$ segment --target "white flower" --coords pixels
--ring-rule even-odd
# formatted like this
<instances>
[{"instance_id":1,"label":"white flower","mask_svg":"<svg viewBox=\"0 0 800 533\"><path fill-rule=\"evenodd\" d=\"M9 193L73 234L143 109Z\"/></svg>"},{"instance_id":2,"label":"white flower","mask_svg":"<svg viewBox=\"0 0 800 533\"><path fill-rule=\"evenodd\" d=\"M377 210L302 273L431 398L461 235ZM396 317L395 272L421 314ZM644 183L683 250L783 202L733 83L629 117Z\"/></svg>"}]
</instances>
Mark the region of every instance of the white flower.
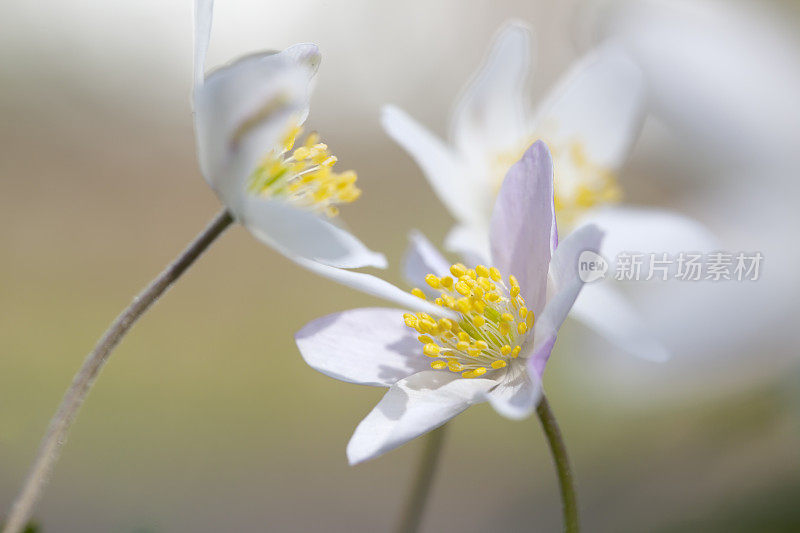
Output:
<instances>
[{"instance_id":1,"label":"white flower","mask_svg":"<svg viewBox=\"0 0 800 533\"><path fill-rule=\"evenodd\" d=\"M307 364L336 379L360 384L390 387L383 399L358 426L346 450L351 465L373 458L445 423L474 403L489 401L500 414L514 419L528 416L537 405L541 390L540 379L561 325L583 285L578 275L578 257L583 250L599 250L602 233L593 225L584 226L559 245L555 222L551 157L543 142L534 143L510 170L497 197L490 224L491 267L478 265L472 270L459 263L449 267L440 254L420 236L409 267L426 275L427 288L438 295L428 311L414 314L404 309L373 308L359 309L338 313L313 321L296 334L296 342ZM421 289L413 289L419 303L427 303Z\"/></svg>"},{"instance_id":2,"label":"white flower","mask_svg":"<svg viewBox=\"0 0 800 533\"><path fill-rule=\"evenodd\" d=\"M522 23L509 23L498 33L485 62L465 88L455 107L448 146L402 111L388 105L381 116L385 131L418 162L439 198L459 222L446 238L446 247L476 261L487 255L491 204L509 166L535 139L545 140L553 155L555 174L555 202L559 228L563 235L591 221L605 230L608 236L601 253L611 260L622 250L675 252L686 249L705 249L712 240L700 225L673 212L620 206L622 192L616 178L639 132L643 118L644 84L640 70L617 46L607 43L583 57L554 89L533 114L527 96L530 59L530 30ZM651 359L662 360L668 355L626 300L605 282L589 285L575 307L573 315L629 352Z\"/></svg>"},{"instance_id":3,"label":"white flower","mask_svg":"<svg viewBox=\"0 0 800 533\"><path fill-rule=\"evenodd\" d=\"M332 222L338 211L337 204L354 201L361 193L355 186L356 174L351 171L338 173L333 170L336 159L314 133L310 134L302 146L294 147L308 113L311 87L320 59L318 48L311 44L297 44L279 53L263 52L240 58L205 75L203 69L210 36L213 0L197 0L195 7L195 54L194 111L198 157L204 177L233 216L261 241L299 262L317 262L337 268L354 268L366 266L386 267L385 257L369 249L349 232Z\"/></svg>"}]
</instances>

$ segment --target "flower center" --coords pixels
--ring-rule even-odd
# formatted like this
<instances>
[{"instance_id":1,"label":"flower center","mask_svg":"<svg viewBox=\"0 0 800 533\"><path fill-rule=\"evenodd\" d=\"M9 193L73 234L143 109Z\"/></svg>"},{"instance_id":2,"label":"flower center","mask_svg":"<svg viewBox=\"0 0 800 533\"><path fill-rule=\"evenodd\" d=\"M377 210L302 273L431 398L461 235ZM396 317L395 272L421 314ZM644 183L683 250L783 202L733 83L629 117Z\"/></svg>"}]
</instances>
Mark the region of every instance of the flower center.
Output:
<instances>
[{"instance_id":1,"label":"flower center","mask_svg":"<svg viewBox=\"0 0 800 533\"><path fill-rule=\"evenodd\" d=\"M554 201L559 228L572 228L576 222L589 208L608 203L618 203L622 198L622 191L613 172L591 160L587 155L581 142L575 140L565 143L547 143L553 160L554 172ZM523 142L519 150L509 150L496 156L492 167L498 191L509 168L521 158L525 151L535 139Z\"/></svg>"},{"instance_id":2,"label":"flower center","mask_svg":"<svg viewBox=\"0 0 800 533\"><path fill-rule=\"evenodd\" d=\"M534 321L534 313L527 308L516 279L513 275L509 275L506 283L498 269L480 265L468 270L463 264L457 263L450 267L451 276L438 277L432 273L426 276L426 283L440 294L434 300L436 304L456 312L457 319L442 318L437 320L425 313L404 314L405 324L420 333L418 340L424 345L423 354L436 360L430 363L433 369L445 369L459 373L465 378L479 377L490 371L505 368L510 360L518 357ZM425 294L419 287L410 292L425 300Z\"/></svg>"},{"instance_id":3,"label":"flower center","mask_svg":"<svg viewBox=\"0 0 800 533\"><path fill-rule=\"evenodd\" d=\"M280 147L273 150L267 155L251 176L248 185L248 191L253 194L274 198L281 198L301 207L323 213L330 217L338 215L338 204L354 202L361 194L361 190L355 185L357 178L355 171L350 170L340 173L332 171L338 158L331 154L326 144L319 142L319 136L315 132L308 135L301 147L294 148L296 140L302 132L302 126L293 124L286 133Z\"/></svg>"}]
</instances>

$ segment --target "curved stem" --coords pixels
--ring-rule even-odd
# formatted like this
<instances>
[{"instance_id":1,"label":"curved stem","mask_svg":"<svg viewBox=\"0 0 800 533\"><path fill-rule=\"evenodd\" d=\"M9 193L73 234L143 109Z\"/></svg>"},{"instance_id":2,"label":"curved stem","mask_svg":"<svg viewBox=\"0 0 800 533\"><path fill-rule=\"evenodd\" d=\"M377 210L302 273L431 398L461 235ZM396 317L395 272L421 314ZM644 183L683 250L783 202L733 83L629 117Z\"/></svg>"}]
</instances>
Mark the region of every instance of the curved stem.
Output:
<instances>
[{"instance_id":1,"label":"curved stem","mask_svg":"<svg viewBox=\"0 0 800 533\"><path fill-rule=\"evenodd\" d=\"M117 317L86 358L74 378L48 428L24 484L13 505L2 533L19 533L27 523L56 462L69 430L94 381L113 350L134 324L148 309L189 267L205 250L234 220L227 211L221 211L181 254L135 297L129 306Z\"/></svg>"},{"instance_id":2,"label":"curved stem","mask_svg":"<svg viewBox=\"0 0 800 533\"><path fill-rule=\"evenodd\" d=\"M537 414L542 425L551 451L556 468L559 482L563 508L564 524L564 531L568 533L576 533L580 530L576 494L574 484L574 477L571 470L566 449L558 424L546 398L543 396L537 408Z\"/></svg>"},{"instance_id":3,"label":"curved stem","mask_svg":"<svg viewBox=\"0 0 800 533\"><path fill-rule=\"evenodd\" d=\"M401 519L396 529L396 533L413 533L417 531L423 516L443 444L447 426L446 424L434 430L424 437L425 441L418 466L409 492Z\"/></svg>"}]
</instances>

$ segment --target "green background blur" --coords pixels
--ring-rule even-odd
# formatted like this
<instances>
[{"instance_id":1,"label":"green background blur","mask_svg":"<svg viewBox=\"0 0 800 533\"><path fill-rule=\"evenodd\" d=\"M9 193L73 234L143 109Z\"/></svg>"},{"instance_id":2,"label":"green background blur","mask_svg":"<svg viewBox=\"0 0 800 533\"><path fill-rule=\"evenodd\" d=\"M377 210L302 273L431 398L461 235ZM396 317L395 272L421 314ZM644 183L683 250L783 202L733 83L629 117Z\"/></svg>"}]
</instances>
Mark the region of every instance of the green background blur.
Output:
<instances>
[{"instance_id":1,"label":"green background blur","mask_svg":"<svg viewBox=\"0 0 800 533\"><path fill-rule=\"evenodd\" d=\"M348 467L344 452L349 435L384 391L336 382L306 367L293 344L292 334L311 319L336 311L381 303L310 275L235 227L221 238L135 328L113 355L82 410L36 516L45 531L388 531L400 508L420 444L415 442L364 465ZM48 421L78 365L113 317L221 208L197 171L189 103L191 71L191 2L82 1L66 3L7 0L0 7L0 501L0 514L6 511L21 482ZM576 324L566 325L544 381L572 454L586 531L800 531L800 371L788 360L735 373L709 372L720 381L683 388L680 374L693 372L690 364L659 379L660 365L630 362L655 385L647 389L597 383L593 376L604 363L587 347L586 332ZM578 53L579 6L572 2L406 2L255 2L219 0L209 65L257 48L282 48L296 41L317 41L324 55L310 119L345 167L358 170L363 199L343 208L343 218L366 243L391 258L388 280L402 282L397 266L412 226L439 242L452 222L411 160L383 134L377 120L381 103L396 102L438 132L445 132L450 102L481 59L494 30L512 15L530 21L538 35L538 56L533 95L540 96ZM557 531L560 523L555 475L537 420L508 422L483 404L454 421L423 527L425 531ZM622 178L632 200L680 206L680 183L660 184L645 155L634 155ZM764 342L759 357L793 354L797 345ZM630 176L647 168L648 179L631 181Z\"/></svg>"}]
</instances>

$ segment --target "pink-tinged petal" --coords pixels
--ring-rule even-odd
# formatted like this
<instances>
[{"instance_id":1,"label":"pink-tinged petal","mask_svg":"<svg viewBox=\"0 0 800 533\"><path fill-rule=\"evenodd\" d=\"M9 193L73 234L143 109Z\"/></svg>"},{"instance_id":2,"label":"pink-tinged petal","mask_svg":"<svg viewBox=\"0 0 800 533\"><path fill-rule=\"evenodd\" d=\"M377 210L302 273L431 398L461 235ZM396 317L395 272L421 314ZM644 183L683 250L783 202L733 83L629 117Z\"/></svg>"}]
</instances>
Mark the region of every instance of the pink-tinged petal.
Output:
<instances>
[{"instance_id":1,"label":"pink-tinged petal","mask_svg":"<svg viewBox=\"0 0 800 533\"><path fill-rule=\"evenodd\" d=\"M579 257L583 251L590 251L597 253L600 247L603 235L601 231L594 225L586 225L571 233L565 240L560 243L553 256L550 264L547 303L542 312L536 316L534 326L534 354L530 359L546 360L549 355L549 349L545 349L546 357L540 350L550 344L550 349L563 322L570 311L584 283L579 277L578 268ZM539 368L536 362L532 362L537 371L543 370L543 365Z\"/></svg>"},{"instance_id":2,"label":"pink-tinged petal","mask_svg":"<svg viewBox=\"0 0 800 533\"><path fill-rule=\"evenodd\" d=\"M308 68L298 64L286 54L261 54L246 57L211 73L202 85L196 87L194 93L195 127L198 157L202 174L226 206L238 217L247 194L246 187L247 180L263 157L278 146L293 122L303 117L307 112L310 87Z\"/></svg>"},{"instance_id":3,"label":"pink-tinged petal","mask_svg":"<svg viewBox=\"0 0 800 533\"><path fill-rule=\"evenodd\" d=\"M430 369L430 360L422 352L422 346L416 338L416 332L405 325L403 316L406 311L386 308L362 308L329 315L310 322L295 334L295 340L303 358L312 368L333 378L353 383L376 386L388 386L413 374Z\"/></svg>"},{"instance_id":4,"label":"pink-tinged petal","mask_svg":"<svg viewBox=\"0 0 800 533\"><path fill-rule=\"evenodd\" d=\"M633 355L648 360L661 362L669 359L669 353L637 311L624 297L621 293L608 283L603 282L585 284L573 307L571 316L580 321L614 344L620 349Z\"/></svg>"},{"instance_id":5,"label":"pink-tinged petal","mask_svg":"<svg viewBox=\"0 0 800 533\"><path fill-rule=\"evenodd\" d=\"M529 372L524 361L518 360L512 362L504 376L499 379L499 384L487 394L487 400L499 414L508 418L518 420L528 417L534 410L541 396L541 383L539 374Z\"/></svg>"},{"instance_id":6,"label":"pink-tinged petal","mask_svg":"<svg viewBox=\"0 0 800 533\"><path fill-rule=\"evenodd\" d=\"M514 21L505 24L497 33L491 45L487 58L463 90L456 103L451 124L451 139L461 155L474 165L489 154L516 146L529 135L529 107L527 84L531 67L531 32L528 26L521 22ZM492 177L486 174L487 185L495 185L487 182Z\"/></svg>"},{"instance_id":7,"label":"pink-tinged petal","mask_svg":"<svg viewBox=\"0 0 800 533\"><path fill-rule=\"evenodd\" d=\"M410 285L418 287L424 290L429 287L425 280L426 275L431 273L441 277L449 274L449 264L439 251L421 232L414 230L409 235L410 244L403 259L403 275Z\"/></svg>"},{"instance_id":8,"label":"pink-tinged petal","mask_svg":"<svg viewBox=\"0 0 800 533\"><path fill-rule=\"evenodd\" d=\"M356 268L369 266L384 268L388 265L384 256L367 248L363 243L347 230L333 224L322 215L294 206L287 202L248 195L245 199L239 214L239 221L258 239L268 245L288 255L305 258L331 266L342 268Z\"/></svg>"},{"instance_id":9,"label":"pink-tinged petal","mask_svg":"<svg viewBox=\"0 0 800 533\"><path fill-rule=\"evenodd\" d=\"M374 458L442 425L472 405L485 401L485 394L498 383L488 379L465 379L456 374L445 371L429 370L413 375L394 384L378 404L357 427L347 447L348 461L353 465Z\"/></svg>"},{"instance_id":10,"label":"pink-tinged petal","mask_svg":"<svg viewBox=\"0 0 800 533\"><path fill-rule=\"evenodd\" d=\"M535 343L530 355L527 359L527 370L529 374L537 376L541 379L547 362L549 359L556 340L556 334L554 333L547 336L541 336L536 339Z\"/></svg>"},{"instance_id":11,"label":"pink-tinged petal","mask_svg":"<svg viewBox=\"0 0 800 533\"><path fill-rule=\"evenodd\" d=\"M374 275L333 267L310 260L286 254L293 261L316 274L327 278L370 295L392 302L405 309L423 312L439 317L454 318L454 313L432 303L417 297Z\"/></svg>"},{"instance_id":12,"label":"pink-tinged petal","mask_svg":"<svg viewBox=\"0 0 800 533\"><path fill-rule=\"evenodd\" d=\"M535 121L537 131L549 142L560 144L575 141L581 142L589 158L598 164L613 169L619 168L627 158L629 152L641 129L644 120L645 86L642 72L636 63L618 46L606 44L588 54L576 64L560 83L555 87L542 105Z\"/></svg>"},{"instance_id":13,"label":"pink-tinged petal","mask_svg":"<svg viewBox=\"0 0 800 533\"><path fill-rule=\"evenodd\" d=\"M456 219L463 221L475 221L483 202L475 189L465 182L468 175L464 170L452 150L438 138L403 111L394 106L384 106L381 115L381 122L386 133L410 155L420 167L439 199Z\"/></svg>"},{"instance_id":14,"label":"pink-tinged petal","mask_svg":"<svg viewBox=\"0 0 800 533\"><path fill-rule=\"evenodd\" d=\"M548 269L557 233L553 197L553 167L549 151L542 141L537 141L524 154L520 160L509 171L498 194L491 220L490 239L492 254L492 263L506 276L513 274L519 281L522 294L531 310L537 313L544 307Z\"/></svg>"}]
</instances>

